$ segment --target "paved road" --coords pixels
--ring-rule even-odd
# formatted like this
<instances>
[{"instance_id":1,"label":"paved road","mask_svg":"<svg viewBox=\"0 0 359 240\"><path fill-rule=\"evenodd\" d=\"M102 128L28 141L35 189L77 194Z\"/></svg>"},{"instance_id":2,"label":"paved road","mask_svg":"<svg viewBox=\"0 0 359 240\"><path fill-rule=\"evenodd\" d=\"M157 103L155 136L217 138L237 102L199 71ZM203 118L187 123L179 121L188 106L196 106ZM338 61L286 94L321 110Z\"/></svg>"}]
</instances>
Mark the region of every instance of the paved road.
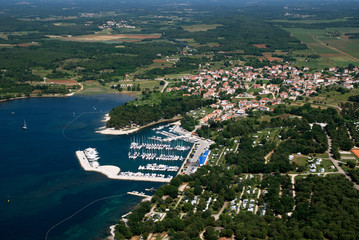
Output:
<instances>
[{"instance_id":1,"label":"paved road","mask_svg":"<svg viewBox=\"0 0 359 240\"><path fill-rule=\"evenodd\" d=\"M339 162L341 162L337 160L332 157L331 149L332 145L332 142L328 134L327 133L328 145L328 153L329 157L333 164L337 169L339 174L344 174L347 179L353 183L355 188L358 190L359 190L359 185L353 181L352 180L344 170L340 167Z\"/></svg>"},{"instance_id":2,"label":"paved road","mask_svg":"<svg viewBox=\"0 0 359 240\"><path fill-rule=\"evenodd\" d=\"M195 136L192 133L183 129L178 125L172 130L186 137L195 141L195 145L194 152L187 162L188 166L186 167L185 165L184 173L186 174L190 174L199 166L198 161L199 157L207 150L209 149L209 146L213 143L209 140L200 138L201 137Z\"/></svg>"}]
</instances>

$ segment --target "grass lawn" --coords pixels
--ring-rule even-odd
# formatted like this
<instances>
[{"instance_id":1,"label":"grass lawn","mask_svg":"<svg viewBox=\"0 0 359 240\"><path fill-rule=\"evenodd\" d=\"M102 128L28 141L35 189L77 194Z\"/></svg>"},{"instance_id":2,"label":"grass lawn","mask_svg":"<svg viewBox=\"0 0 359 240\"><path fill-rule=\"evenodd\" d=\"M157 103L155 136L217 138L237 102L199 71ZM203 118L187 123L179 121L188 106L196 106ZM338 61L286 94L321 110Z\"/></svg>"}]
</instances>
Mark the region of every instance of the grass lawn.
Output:
<instances>
[{"instance_id":1,"label":"grass lawn","mask_svg":"<svg viewBox=\"0 0 359 240\"><path fill-rule=\"evenodd\" d=\"M282 130L279 128L273 128L269 129L265 129L261 131L259 131L253 135L258 137L254 137L254 142L255 140L257 145L259 143L264 139L266 139L268 141L275 142L279 141L279 138L278 138L280 130ZM268 139L267 137L268 135Z\"/></svg>"},{"instance_id":2,"label":"grass lawn","mask_svg":"<svg viewBox=\"0 0 359 240\"><path fill-rule=\"evenodd\" d=\"M205 107L198 110L194 111L193 111L188 114L189 115L197 119L199 119L207 115L208 114L213 112L215 110L212 108L207 108Z\"/></svg>"},{"instance_id":3,"label":"grass lawn","mask_svg":"<svg viewBox=\"0 0 359 240\"><path fill-rule=\"evenodd\" d=\"M248 90L247 93L256 93L260 92L265 88L256 89L252 88Z\"/></svg>"},{"instance_id":4,"label":"grass lawn","mask_svg":"<svg viewBox=\"0 0 359 240\"><path fill-rule=\"evenodd\" d=\"M308 164L307 159L308 161L308 157L306 156L295 156L293 160L291 161L294 162L299 166L307 166Z\"/></svg>"},{"instance_id":5,"label":"grass lawn","mask_svg":"<svg viewBox=\"0 0 359 240\"><path fill-rule=\"evenodd\" d=\"M324 168L325 170L325 172L334 172L338 170L334 169L329 168L334 165L332 164L331 160L327 159L323 159L322 163L318 166L320 167L317 167L317 169Z\"/></svg>"}]
</instances>

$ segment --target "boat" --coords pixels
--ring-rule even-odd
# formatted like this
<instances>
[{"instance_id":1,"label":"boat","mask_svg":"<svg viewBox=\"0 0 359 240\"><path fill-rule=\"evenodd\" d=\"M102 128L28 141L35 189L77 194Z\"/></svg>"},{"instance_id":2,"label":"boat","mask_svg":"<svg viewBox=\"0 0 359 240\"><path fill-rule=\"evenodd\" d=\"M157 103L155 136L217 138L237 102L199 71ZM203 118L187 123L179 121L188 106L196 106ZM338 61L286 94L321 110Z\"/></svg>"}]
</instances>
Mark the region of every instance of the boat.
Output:
<instances>
[{"instance_id":1,"label":"boat","mask_svg":"<svg viewBox=\"0 0 359 240\"><path fill-rule=\"evenodd\" d=\"M25 130L27 130L27 127L25 119L24 122L24 126L22 128Z\"/></svg>"},{"instance_id":2,"label":"boat","mask_svg":"<svg viewBox=\"0 0 359 240\"><path fill-rule=\"evenodd\" d=\"M144 190L147 191L151 191L151 192L155 190L155 188L153 186L152 188L146 189Z\"/></svg>"}]
</instances>

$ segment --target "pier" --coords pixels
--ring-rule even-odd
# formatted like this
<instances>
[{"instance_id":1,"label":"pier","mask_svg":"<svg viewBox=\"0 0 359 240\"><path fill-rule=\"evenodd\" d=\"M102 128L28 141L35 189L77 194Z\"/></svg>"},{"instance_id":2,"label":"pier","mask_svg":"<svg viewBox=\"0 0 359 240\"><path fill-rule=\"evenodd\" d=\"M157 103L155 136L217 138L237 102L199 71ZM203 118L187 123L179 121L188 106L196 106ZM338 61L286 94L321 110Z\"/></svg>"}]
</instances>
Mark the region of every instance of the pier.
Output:
<instances>
[{"instance_id":1,"label":"pier","mask_svg":"<svg viewBox=\"0 0 359 240\"><path fill-rule=\"evenodd\" d=\"M146 193L135 191L130 191L132 192L127 192L127 194L146 198L151 198L152 196L144 194Z\"/></svg>"},{"instance_id":2,"label":"pier","mask_svg":"<svg viewBox=\"0 0 359 240\"><path fill-rule=\"evenodd\" d=\"M139 172L137 173L128 172L120 173L120 168L116 166L109 165L105 165L101 166L101 165L95 167L90 165L90 163L85 154L83 151L76 151L76 155L80 163L80 164L85 171L93 171L101 173L105 175L109 178L111 179L124 180L141 181L158 182L170 182L173 176L165 177L161 174L144 174Z\"/></svg>"}]
</instances>

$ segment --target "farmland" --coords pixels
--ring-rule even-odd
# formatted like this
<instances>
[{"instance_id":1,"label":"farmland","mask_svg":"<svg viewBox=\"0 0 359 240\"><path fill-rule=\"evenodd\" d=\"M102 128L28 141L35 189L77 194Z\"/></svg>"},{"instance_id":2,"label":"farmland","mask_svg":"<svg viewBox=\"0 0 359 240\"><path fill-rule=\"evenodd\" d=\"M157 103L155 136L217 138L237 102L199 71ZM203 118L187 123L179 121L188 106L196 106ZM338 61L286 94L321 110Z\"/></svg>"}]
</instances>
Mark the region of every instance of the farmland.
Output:
<instances>
[{"instance_id":1,"label":"farmland","mask_svg":"<svg viewBox=\"0 0 359 240\"><path fill-rule=\"evenodd\" d=\"M339 28L317 29L291 28L286 28L285 30L289 31L292 35L307 45L310 51L294 51L293 53L297 58L296 66L307 66L313 68L322 68L334 66L345 66L350 63L359 64L359 39L350 39L345 36L346 33L358 32L359 28ZM335 37L328 36L328 32L335 32L336 30L341 36ZM320 56L320 58L314 59L307 59L310 54L316 54Z\"/></svg>"}]
</instances>

